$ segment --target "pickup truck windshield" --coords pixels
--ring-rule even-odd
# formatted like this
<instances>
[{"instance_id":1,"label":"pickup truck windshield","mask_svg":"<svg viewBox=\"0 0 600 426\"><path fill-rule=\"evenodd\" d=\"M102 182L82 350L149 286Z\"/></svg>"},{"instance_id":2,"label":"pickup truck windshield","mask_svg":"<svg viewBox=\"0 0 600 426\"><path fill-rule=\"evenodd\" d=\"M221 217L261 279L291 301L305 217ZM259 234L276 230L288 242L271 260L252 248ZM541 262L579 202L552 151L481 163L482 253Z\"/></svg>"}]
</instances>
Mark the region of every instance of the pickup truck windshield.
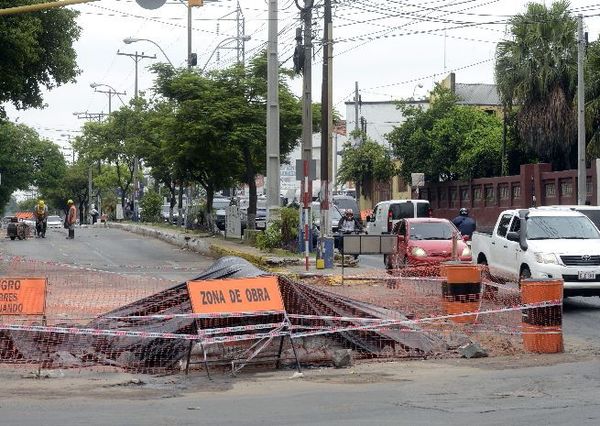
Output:
<instances>
[{"instance_id":1,"label":"pickup truck windshield","mask_svg":"<svg viewBox=\"0 0 600 426\"><path fill-rule=\"evenodd\" d=\"M433 222L427 223L410 223L410 240L451 240L453 233L457 231L447 223Z\"/></svg>"},{"instance_id":2,"label":"pickup truck windshield","mask_svg":"<svg viewBox=\"0 0 600 426\"><path fill-rule=\"evenodd\" d=\"M579 217L567 216L563 217L549 216L540 216L536 217L530 217L527 222L527 239L531 240L552 239L600 239L600 234L591 221L586 217Z\"/></svg>"}]
</instances>

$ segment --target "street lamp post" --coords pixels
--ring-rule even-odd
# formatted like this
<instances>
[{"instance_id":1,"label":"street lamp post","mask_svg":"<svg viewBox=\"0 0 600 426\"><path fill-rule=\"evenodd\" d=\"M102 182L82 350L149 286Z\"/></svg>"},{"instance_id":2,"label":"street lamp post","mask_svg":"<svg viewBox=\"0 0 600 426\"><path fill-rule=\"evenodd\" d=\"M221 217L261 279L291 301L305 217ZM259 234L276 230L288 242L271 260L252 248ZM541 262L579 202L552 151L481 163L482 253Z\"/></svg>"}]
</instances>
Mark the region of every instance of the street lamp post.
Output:
<instances>
[{"instance_id":1,"label":"street lamp post","mask_svg":"<svg viewBox=\"0 0 600 426\"><path fill-rule=\"evenodd\" d=\"M129 44L137 42L144 41L154 44L161 52L166 59L173 68L175 68L172 62L159 44L154 41L150 39L142 38L138 38L128 37L123 40L124 44Z\"/></svg>"},{"instance_id":2,"label":"street lamp post","mask_svg":"<svg viewBox=\"0 0 600 426\"><path fill-rule=\"evenodd\" d=\"M204 65L202 69L203 73L217 50L225 43L229 41L236 40L248 41L252 38L251 37L250 35L245 35L241 37L229 37L222 40L218 44L212 52Z\"/></svg>"},{"instance_id":3,"label":"street lamp post","mask_svg":"<svg viewBox=\"0 0 600 426\"><path fill-rule=\"evenodd\" d=\"M96 83L94 82L90 84L90 87L94 89L95 92L108 94L109 101L108 108L109 117L112 111L112 95L117 95L124 106L125 104L120 95L126 95L126 92L120 92L115 89L110 85L103 83ZM104 87L108 87L108 90L99 90L98 87Z\"/></svg>"}]
</instances>

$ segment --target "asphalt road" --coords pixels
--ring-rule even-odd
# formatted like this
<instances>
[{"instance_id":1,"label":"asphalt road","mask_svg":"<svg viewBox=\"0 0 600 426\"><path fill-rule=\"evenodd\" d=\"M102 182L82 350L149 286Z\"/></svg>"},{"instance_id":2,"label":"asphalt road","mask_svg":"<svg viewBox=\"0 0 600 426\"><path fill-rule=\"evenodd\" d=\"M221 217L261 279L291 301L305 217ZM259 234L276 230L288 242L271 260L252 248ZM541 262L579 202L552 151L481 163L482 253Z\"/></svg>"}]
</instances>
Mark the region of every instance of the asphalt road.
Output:
<instances>
[{"instance_id":1,"label":"asphalt road","mask_svg":"<svg viewBox=\"0 0 600 426\"><path fill-rule=\"evenodd\" d=\"M459 425L470 424L493 425L531 425L600 424L600 304L597 298L574 298L566 301L564 312L566 354L540 356L534 355L476 360L429 360L363 364L347 369L308 369L302 379L290 379L292 372L288 370L256 373L244 370L238 379L216 372L211 383L199 372L169 376L134 376L118 373L71 370L55 371L50 379L38 380L23 377L23 370L0 367L0 424L39 425L87 424L102 425L291 424L353 424ZM5 255L24 256L56 262L72 263L124 273L154 275L183 281L196 275L210 264L213 260L174 247L160 241L112 229L76 229L76 240L66 240L64 230L49 230L47 238L22 241L0 240L0 252ZM361 263L382 268L381 256L361 256Z\"/></svg>"},{"instance_id":2,"label":"asphalt road","mask_svg":"<svg viewBox=\"0 0 600 426\"><path fill-rule=\"evenodd\" d=\"M48 229L46 238L31 238L21 241L4 238L0 239L0 252L10 256L22 256L47 261L72 264L115 272L148 275L180 281L195 277L215 260L188 251L182 250L165 242L114 229L104 228L76 228L74 240L66 240L67 231L63 229ZM2 229L2 235L6 232Z\"/></svg>"}]
</instances>

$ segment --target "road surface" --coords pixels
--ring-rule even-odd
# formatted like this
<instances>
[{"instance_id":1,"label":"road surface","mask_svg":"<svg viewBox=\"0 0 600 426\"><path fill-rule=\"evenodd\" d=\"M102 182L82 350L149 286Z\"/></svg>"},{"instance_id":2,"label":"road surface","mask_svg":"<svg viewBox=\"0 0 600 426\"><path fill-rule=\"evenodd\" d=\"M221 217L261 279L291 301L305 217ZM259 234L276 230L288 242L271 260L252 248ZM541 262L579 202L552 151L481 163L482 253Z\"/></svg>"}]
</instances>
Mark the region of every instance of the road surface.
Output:
<instances>
[{"instance_id":1,"label":"road surface","mask_svg":"<svg viewBox=\"0 0 600 426\"><path fill-rule=\"evenodd\" d=\"M600 304L596 298L586 299L576 298L566 302L564 316L567 353L557 355L533 355L475 360L431 360L360 364L347 369L316 368L305 370L303 378L293 379L291 370L263 371L244 370L237 379L220 372L213 372L214 381L210 381L200 372L194 371L189 375L147 376L122 373L70 370L52 371L47 379L31 379L27 372L36 368L0 366L0 424L37 425L85 424L90 425L164 425L237 424L257 425L302 424L325 425L335 424L480 425L563 425L567 424L596 425L600 423L600 326ZM0 240L0 252L5 255L34 257L43 260L76 264L125 273L155 275L165 278L183 280L195 276L213 261L188 251L182 251L160 241L112 229L76 229L76 240L66 240L64 230L49 230L47 238L22 241ZM361 261L380 268L382 262L379 256L361 256Z\"/></svg>"}]
</instances>

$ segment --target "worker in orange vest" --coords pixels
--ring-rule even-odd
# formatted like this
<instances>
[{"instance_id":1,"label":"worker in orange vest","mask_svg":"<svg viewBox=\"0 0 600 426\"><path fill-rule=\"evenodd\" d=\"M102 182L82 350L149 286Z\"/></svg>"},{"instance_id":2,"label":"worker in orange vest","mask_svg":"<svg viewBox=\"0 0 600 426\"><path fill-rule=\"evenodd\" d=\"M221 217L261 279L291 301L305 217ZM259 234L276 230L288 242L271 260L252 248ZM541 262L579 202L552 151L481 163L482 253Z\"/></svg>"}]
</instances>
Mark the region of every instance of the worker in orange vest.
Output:
<instances>
[{"instance_id":1,"label":"worker in orange vest","mask_svg":"<svg viewBox=\"0 0 600 426\"><path fill-rule=\"evenodd\" d=\"M75 206L73 200L69 199L67 203L69 208L67 216L65 220L65 227L68 228L68 234L67 239L74 239L74 234L77 215L76 207Z\"/></svg>"}]
</instances>

